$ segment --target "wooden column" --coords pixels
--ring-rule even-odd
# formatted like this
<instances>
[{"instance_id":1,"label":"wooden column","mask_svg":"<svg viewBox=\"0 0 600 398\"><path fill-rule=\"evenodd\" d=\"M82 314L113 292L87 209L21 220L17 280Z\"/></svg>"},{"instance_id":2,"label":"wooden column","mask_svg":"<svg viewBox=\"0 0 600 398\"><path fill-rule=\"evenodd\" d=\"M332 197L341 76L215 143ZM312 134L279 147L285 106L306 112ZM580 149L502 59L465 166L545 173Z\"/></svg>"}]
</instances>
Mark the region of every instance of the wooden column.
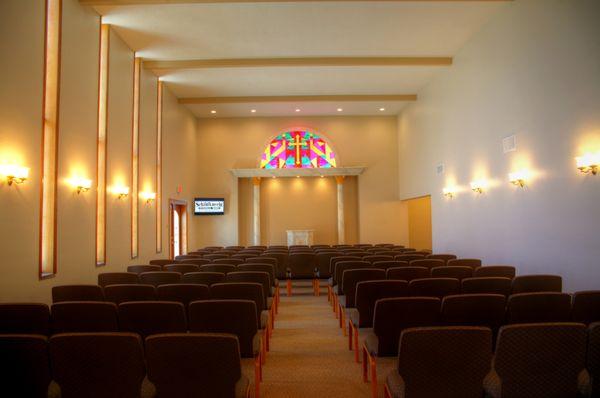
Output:
<instances>
[{"instance_id":1,"label":"wooden column","mask_svg":"<svg viewBox=\"0 0 600 398\"><path fill-rule=\"evenodd\" d=\"M343 176L336 176L337 188L337 217L338 239L338 244L345 244L345 231L344 210L344 206L343 185L345 177Z\"/></svg>"},{"instance_id":2,"label":"wooden column","mask_svg":"<svg viewBox=\"0 0 600 398\"><path fill-rule=\"evenodd\" d=\"M260 230L260 187L261 177L252 177L253 189L253 241L254 245L260 245L261 241Z\"/></svg>"}]
</instances>

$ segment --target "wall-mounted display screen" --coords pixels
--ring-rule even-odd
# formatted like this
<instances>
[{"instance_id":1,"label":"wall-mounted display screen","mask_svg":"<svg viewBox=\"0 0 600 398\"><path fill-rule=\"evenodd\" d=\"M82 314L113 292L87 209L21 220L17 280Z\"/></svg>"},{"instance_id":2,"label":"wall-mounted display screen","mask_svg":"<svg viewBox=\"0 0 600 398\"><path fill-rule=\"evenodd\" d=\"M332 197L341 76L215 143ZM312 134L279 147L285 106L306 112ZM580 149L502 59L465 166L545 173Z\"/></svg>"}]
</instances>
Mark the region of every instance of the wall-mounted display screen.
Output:
<instances>
[{"instance_id":1,"label":"wall-mounted display screen","mask_svg":"<svg viewBox=\"0 0 600 398\"><path fill-rule=\"evenodd\" d=\"M224 198L194 198L194 215L224 215Z\"/></svg>"}]
</instances>

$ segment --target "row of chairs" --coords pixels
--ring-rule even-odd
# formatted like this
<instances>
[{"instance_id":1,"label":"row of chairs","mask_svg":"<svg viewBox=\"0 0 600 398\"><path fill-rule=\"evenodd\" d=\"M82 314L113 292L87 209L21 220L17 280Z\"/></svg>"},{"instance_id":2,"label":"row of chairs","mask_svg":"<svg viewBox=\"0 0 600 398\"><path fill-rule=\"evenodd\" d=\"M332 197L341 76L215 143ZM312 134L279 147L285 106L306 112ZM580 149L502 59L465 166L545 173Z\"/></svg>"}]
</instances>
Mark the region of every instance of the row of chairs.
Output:
<instances>
[{"instance_id":1,"label":"row of chairs","mask_svg":"<svg viewBox=\"0 0 600 398\"><path fill-rule=\"evenodd\" d=\"M144 341L138 334L122 332L101 333L67 333L54 335L49 338L43 335L21 334L0 334L0 348L3 370L0 374L0 383L6 396L17 397L45 398L50 396L49 390L63 397L191 397L249 397L250 382L241 372L240 344L234 334L208 333L170 333L147 336Z\"/></svg>"},{"instance_id":2,"label":"row of chairs","mask_svg":"<svg viewBox=\"0 0 600 398\"><path fill-rule=\"evenodd\" d=\"M480 398L484 395L491 398L510 397L544 398L549 397L574 398L579 396L590 397L600 396L600 323L591 324L587 330L585 325L577 323L544 323L503 326L500 330L494 354L493 349L493 331L485 327L434 327L410 328L403 331L399 339L399 347L396 366L386 377L384 394L385 398L442 396L468 398ZM376 374L372 374L373 397L377 394ZM367 380L367 370L363 368L363 379Z\"/></svg>"}]
</instances>

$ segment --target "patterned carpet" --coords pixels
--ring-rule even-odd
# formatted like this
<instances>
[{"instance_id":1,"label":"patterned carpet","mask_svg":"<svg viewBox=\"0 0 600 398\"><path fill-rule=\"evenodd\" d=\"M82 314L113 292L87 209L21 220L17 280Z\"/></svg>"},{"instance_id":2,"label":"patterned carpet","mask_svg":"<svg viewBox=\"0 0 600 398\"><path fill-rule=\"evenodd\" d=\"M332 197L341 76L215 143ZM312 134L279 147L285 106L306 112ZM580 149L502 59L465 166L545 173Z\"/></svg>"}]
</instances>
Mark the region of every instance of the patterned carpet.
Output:
<instances>
[{"instance_id":1,"label":"patterned carpet","mask_svg":"<svg viewBox=\"0 0 600 398\"><path fill-rule=\"evenodd\" d=\"M312 398L329 397L335 398L370 397L370 384L363 383L361 376L361 365L354 362L353 352L348 349L347 337L344 337L328 301L324 288L320 297L313 296L310 282L295 282L292 297L286 297L283 285L280 308L271 342L271 350L267 356L267 361L263 369L263 378L260 395L266 398L294 398L308 397ZM393 359L382 359L378 365L379 391L382 397L382 382L389 370L393 368ZM244 364L244 373L253 381L253 368L251 361Z\"/></svg>"}]
</instances>

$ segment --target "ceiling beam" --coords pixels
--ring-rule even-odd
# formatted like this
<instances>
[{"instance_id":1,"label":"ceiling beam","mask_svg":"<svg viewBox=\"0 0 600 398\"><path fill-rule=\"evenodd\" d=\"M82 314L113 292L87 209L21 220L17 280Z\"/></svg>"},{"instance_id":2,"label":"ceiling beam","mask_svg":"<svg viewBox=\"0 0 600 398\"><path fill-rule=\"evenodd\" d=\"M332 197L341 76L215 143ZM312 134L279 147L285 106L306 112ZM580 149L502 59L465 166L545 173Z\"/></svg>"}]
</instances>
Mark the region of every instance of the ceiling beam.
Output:
<instances>
[{"instance_id":1,"label":"ceiling beam","mask_svg":"<svg viewBox=\"0 0 600 398\"><path fill-rule=\"evenodd\" d=\"M301 96L252 96L230 97L199 97L179 98L178 101L181 104L216 104L239 103L261 103L284 102L292 102L296 103L303 102L378 102L401 101L417 101L417 94L401 94L399 95L323 95Z\"/></svg>"},{"instance_id":2,"label":"ceiling beam","mask_svg":"<svg viewBox=\"0 0 600 398\"><path fill-rule=\"evenodd\" d=\"M356 2L368 2L368 0L79 0L80 4L85 5L140 5L163 4L173 4L214 3L218 4L235 3L280 3L293 2L300 3L323 2L345 2L349 1ZM378 1L393 2L461 2L465 3L488 2L510 2L515 0L380 0Z\"/></svg>"},{"instance_id":3,"label":"ceiling beam","mask_svg":"<svg viewBox=\"0 0 600 398\"><path fill-rule=\"evenodd\" d=\"M207 59L185 60L144 60L144 68L152 70L170 70L193 69L216 68L253 68L276 67L350 67L373 66L447 66L451 65L453 61L452 57L308 57L306 58L261 58L239 59Z\"/></svg>"}]
</instances>

